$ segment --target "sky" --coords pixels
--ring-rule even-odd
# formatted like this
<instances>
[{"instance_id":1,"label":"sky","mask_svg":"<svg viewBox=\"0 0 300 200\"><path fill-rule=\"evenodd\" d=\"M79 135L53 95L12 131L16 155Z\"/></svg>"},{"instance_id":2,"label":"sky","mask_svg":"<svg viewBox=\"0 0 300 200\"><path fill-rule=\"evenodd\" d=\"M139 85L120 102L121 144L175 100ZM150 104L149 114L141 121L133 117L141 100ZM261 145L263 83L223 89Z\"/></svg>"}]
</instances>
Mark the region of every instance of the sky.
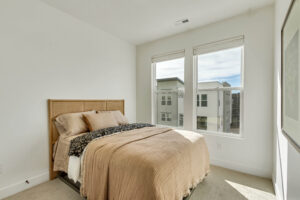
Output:
<instances>
[{"instance_id":1,"label":"sky","mask_svg":"<svg viewBox=\"0 0 300 200\"><path fill-rule=\"evenodd\" d=\"M184 58L178 58L180 59L176 59L168 61L160 62L156 64L156 78L159 79L164 78L177 77L183 81L184 81Z\"/></svg>"},{"instance_id":2,"label":"sky","mask_svg":"<svg viewBox=\"0 0 300 200\"><path fill-rule=\"evenodd\" d=\"M241 67L242 57L241 52L242 47L233 48L206 54L198 55L198 82L217 81L222 82L227 81L232 87L240 87L240 81ZM163 62L161 62L156 64L156 75L157 79L164 78L173 77L177 77L184 81L184 58L177 59Z\"/></svg>"}]
</instances>

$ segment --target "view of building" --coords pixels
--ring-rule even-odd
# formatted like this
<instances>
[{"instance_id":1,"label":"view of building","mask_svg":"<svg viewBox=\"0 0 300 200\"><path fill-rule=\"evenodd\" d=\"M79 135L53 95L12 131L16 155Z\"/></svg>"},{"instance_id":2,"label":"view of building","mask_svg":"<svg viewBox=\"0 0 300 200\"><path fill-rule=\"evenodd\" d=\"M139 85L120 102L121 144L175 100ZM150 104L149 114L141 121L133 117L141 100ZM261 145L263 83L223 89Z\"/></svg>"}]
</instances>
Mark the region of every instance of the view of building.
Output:
<instances>
[{"instance_id":1,"label":"view of building","mask_svg":"<svg viewBox=\"0 0 300 200\"><path fill-rule=\"evenodd\" d=\"M197 97L197 129L215 131L230 132L231 114L231 92L222 90L222 88L231 86L226 82L221 83L217 81L212 82L204 82L198 83Z\"/></svg>"},{"instance_id":2,"label":"view of building","mask_svg":"<svg viewBox=\"0 0 300 200\"><path fill-rule=\"evenodd\" d=\"M174 78L157 79L157 124L172 126L183 126L183 110L184 104L183 100L184 92L184 85L183 81L176 77Z\"/></svg>"},{"instance_id":3,"label":"view of building","mask_svg":"<svg viewBox=\"0 0 300 200\"><path fill-rule=\"evenodd\" d=\"M240 107L240 93L233 93L229 90L223 89L231 86L226 82L211 81L213 82L199 82L196 96L197 116L197 129L203 130L239 133ZM183 102L184 90L184 82L177 77L173 78L157 79L157 124L172 126L183 126L183 110L184 106Z\"/></svg>"}]
</instances>

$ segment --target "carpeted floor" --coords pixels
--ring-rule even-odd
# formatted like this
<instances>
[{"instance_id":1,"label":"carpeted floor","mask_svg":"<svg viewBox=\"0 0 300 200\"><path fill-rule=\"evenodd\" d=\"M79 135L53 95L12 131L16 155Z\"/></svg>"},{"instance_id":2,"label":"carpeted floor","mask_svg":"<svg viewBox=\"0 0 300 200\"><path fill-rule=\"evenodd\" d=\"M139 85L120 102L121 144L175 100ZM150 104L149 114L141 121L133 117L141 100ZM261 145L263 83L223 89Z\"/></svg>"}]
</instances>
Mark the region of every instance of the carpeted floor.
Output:
<instances>
[{"instance_id":1,"label":"carpeted floor","mask_svg":"<svg viewBox=\"0 0 300 200\"><path fill-rule=\"evenodd\" d=\"M192 195L188 200L275 200L276 198L274 194L273 186L271 180L241 173L219 167L211 166L211 171L206 179L201 183L197 187ZM27 190L5 199L6 200L76 200L82 200L79 194L58 179L47 182Z\"/></svg>"}]
</instances>

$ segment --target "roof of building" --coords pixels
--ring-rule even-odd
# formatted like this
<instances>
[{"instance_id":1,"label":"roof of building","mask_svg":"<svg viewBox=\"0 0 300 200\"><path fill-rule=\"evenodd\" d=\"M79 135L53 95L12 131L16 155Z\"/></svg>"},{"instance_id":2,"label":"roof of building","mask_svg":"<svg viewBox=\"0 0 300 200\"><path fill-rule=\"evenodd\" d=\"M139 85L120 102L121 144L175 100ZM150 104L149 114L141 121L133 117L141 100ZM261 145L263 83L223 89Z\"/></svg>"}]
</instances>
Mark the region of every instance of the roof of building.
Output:
<instances>
[{"instance_id":1,"label":"roof of building","mask_svg":"<svg viewBox=\"0 0 300 200\"><path fill-rule=\"evenodd\" d=\"M181 83L182 84L184 84L184 82L180 79L177 77L169 77L171 78L167 78L157 79L157 82L161 82L172 81L177 81Z\"/></svg>"},{"instance_id":2,"label":"roof of building","mask_svg":"<svg viewBox=\"0 0 300 200\"><path fill-rule=\"evenodd\" d=\"M231 86L228 82L224 81L225 82L215 81L204 81L202 82L198 82L198 84L205 83L215 83L220 84L224 86L228 86L226 87Z\"/></svg>"},{"instance_id":3,"label":"roof of building","mask_svg":"<svg viewBox=\"0 0 300 200\"><path fill-rule=\"evenodd\" d=\"M180 78L176 77L171 77L169 78L165 78L157 79L157 82L161 82L172 81L177 81L181 83L181 84L185 84L184 83ZM207 81L205 82L200 82L197 84L206 83L215 83L223 85L225 87L229 87L231 86L228 82L224 81L226 82L212 81Z\"/></svg>"},{"instance_id":4,"label":"roof of building","mask_svg":"<svg viewBox=\"0 0 300 200\"><path fill-rule=\"evenodd\" d=\"M227 82L225 81L226 82L222 82L223 86L228 87L232 86Z\"/></svg>"}]
</instances>

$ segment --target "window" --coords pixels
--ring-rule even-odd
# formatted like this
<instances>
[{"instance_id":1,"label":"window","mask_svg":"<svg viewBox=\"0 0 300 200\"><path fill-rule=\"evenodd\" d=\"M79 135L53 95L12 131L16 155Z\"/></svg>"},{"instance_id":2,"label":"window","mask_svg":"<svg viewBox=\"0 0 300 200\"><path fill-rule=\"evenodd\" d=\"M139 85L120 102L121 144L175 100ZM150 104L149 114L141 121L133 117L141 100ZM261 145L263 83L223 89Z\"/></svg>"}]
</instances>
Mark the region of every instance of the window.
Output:
<instances>
[{"instance_id":1,"label":"window","mask_svg":"<svg viewBox=\"0 0 300 200\"><path fill-rule=\"evenodd\" d=\"M201 94L201 107L207 107L207 94Z\"/></svg>"},{"instance_id":2,"label":"window","mask_svg":"<svg viewBox=\"0 0 300 200\"><path fill-rule=\"evenodd\" d=\"M167 121L170 122L172 121L172 116L171 118L172 113L167 113Z\"/></svg>"},{"instance_id":3,"label":"window","mask_svg":"<svg viewBox=\"0 0 300 200\"><path fill-rule=\"evenodd\" d=\"M203 130L207 130L207 117L197 116L197 129Z\"/></svg>"},{"instance_id":4,"label":"window","mask_svg":"<svg viewBox=\"0 0 300 200\"><path fill-rule=\"evenodd\" d=\"M172 105L172 100L171 96L168 96L167 106L168 105Z\"/></svg>"},{"instance_id":5,"label":"window","mask_svg":"<svg viewBox=\"0 0 300 200\"><path fill-rule=\"evenodd\" d=\"M241 42L239 45L233 44L234 45L222 43L222 46L214 45L214 51L208 48L206 52L204 46L196 55L196 69L197 73L196 94L197 101L196 114L196 119L197 129L201 130L205 130L209 132L230 133L239 134L240 132L241 92L243 89L242 79L243 59L243 47Z\"/></svg>"},{"instance_id":6,"label":"window","mask_svg":"<svg viewBox=\"0 0 300 200\"><path fill-rule=\"evenodd\" d=\"M161 119L162 121L166 121L166 117L165 113L161 113Z\"/></svg>"},{"instance_id":7,"label":"window","mask_svg":"<svg viewBox=\"0 0 300 200\"><path fill-rule=\"evenodd\" d=\"M179 114L179 126L183 127L181 126L183 126L183 121L184 115L183 114Z\"/></svg>"},{"instance_id":8,"label":"window","mask_svg":"<svg viewBox=\"0 0 300 200\"><path fill-rule=\"evenodd\" d=\"M180 117L180 113L184 113L184 57L183 59L184 53L179 55L182 57L173 59L167 60L159 58L152 59L153 65L152 63L154 81L152 97L153 99L153 108L152 112L154 117L153 118L153 123L163 125L178 127L183 125L183 114L181 119Z\"/></svg>"},{"instance_id":9,"label":"window","mask_svg":"<svg viewBox=\"0 0 300 200\"><path fill-rule=\"evenodd\" d=\"M165 96L162 96L161 105L166 105L166 101Z\"/></svg>"},{"instance_id":10,"label":"window","mask_svg":"<svg viewBox=\"0 0 300 200\"><path fill-rule=\"evenodd\" d=\"M185 91L184 68L185 70L184 61L185 52L183 51L152 57L152 123L162 125L177 127L181 127L185 124L203 132L209 133L226 134L239 134L243 122L241 117L243 102L243 90L244 37L240 37L232 38L213 43L208 43L197 47L193 49L194 59L194 68L189 75L190 81L193 82L192 88L187 88L194 91L185 96L189 99L184 99ZM189 101L185 104L194 106L192 111L190 108L184 116L184 101ZM192 123L184 123L184 117L192 118ZM191 127L185 127L190 129Z\"/></svg>"}]
</instances>

